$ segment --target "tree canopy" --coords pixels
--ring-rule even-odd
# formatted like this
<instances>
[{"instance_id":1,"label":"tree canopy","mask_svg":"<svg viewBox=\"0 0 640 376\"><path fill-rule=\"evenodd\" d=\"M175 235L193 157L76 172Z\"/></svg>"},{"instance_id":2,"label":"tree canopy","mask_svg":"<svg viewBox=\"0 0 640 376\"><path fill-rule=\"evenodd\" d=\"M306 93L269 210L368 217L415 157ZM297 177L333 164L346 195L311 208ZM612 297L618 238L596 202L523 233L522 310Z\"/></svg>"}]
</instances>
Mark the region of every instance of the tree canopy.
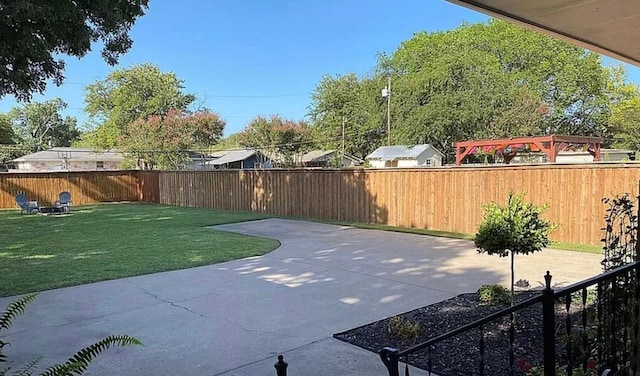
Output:
<instances>
[{"instance_id":1,"label":"tree canopy","mask_svg":"<svg viewBox=\"0 0 640 376\"><path fill-rule=\"evenodd\" d=\"M128 51L132 45L129 33L137 18L143 15L148 6L148 0L65 1L0 0L0 98L10 93L20 100L29 100L34 92L42 93L46 88L47 80L52 79L58 86L63 82L65 63L56 56L62 54L81 58L90 50L93 42L103 43L102 56L109 65L115 65L120 55Z\"/></svg>"},{"instance_id":2,"label":"tree canopy","mask_svg":"<svg viewBox=\"0 0 640 376\"><path fill-rule=\"evenodd\" d=\"M386 133L386 113L384 109L384 102L380 96L380 88L385 85L382 77L360 78L352 73L340 76L324 76L312 94L312 102L310 108L310 114L313 124L313 136L318 146L329 149L340 149L342 144L342 128L344 124L344 132L345 152L358 157L363 158L372 150L383 144L383 140Z\"/></svg>"},{"instance_id":3,"label":"tree canopy","mask_svg":"<svg viewBox=\"0 0 640 376\"><path fill-rule=\"evenodd\" d=\"M391 139L394 144L430 143L448 155L452 152L452 143L470 139L552 134L603 136L609 141L609 119L621 124L632 124L629 107L635 108L634 96L618 100L619 117L612 117L611 87L616 75L615 70L606 68L598 55L567 43L499 20L491 20L486 23L465 24L454 30L430 33L422 32L405 41L390 55L381 55L370 75L361 77L351 74L335 77L325 76L315 88L310 109L314 132L318 139L335 148L339 146L342 120L346 116L346 146L348 151L361 157L385 142L386 104L380 96L380 90L386 86L386 76L392 80L391 109Z\"/></svg>"},{"instance_id":4,"label":"tree canopy","mask_svg":"<svg viewBox=\"0 0 640 376\"><path fill-rule=\"evenodd\" d=\"M23 153L40 151L50 147L71 146L71 143L79 138L80 133L76 126L76 119L69 116L63 116L61 113L68 105L58 97L49 101L28 103L18 107L13 108L6 116L10 122L12 131L15 134L14 141L22 145Z\"/></svg>"},{"instance_id":5,"label":"tree canopy","mask_svg":"<svg viewBox=\"0 0 640 376\"><path fill-rule=\"evenodd\" d=\"M121 149L139 161L143 162L147 169L179 169L188 163L189 158L188 149L199 149L208 147L216 143L221 137L225 124L218 114L208 111L199 111L192 114L185 114L175 110L170 110L164 115L153 115L146 118L141 118L127 126L124 133L121 137Z\"/></svg>"},{"instance_id":6,"label":"tree canopy","mask_svg":"<svg viewBox=\"0 0 640 376\"><path fill-rule=\"evenodd\" d=\"M105 79L94 82L86 87L85 110L96 127L94 143L96 147L105 148L110 148L117 145L125 128L138 119L146 120L151 116L159 116L167 114L171 110L183 113L194 100L195 96L183 93L184 86L183 81L178 79L173 72L164 73L157 66L147 63L128 68L117 70L108 75Z\"/></svg>"},{"instance_id":7,"label":"tree canopy","mask_svg":"<svg viewBox=\"0 0 640 376\"><path fill-rule=\"evenodd\" d=\"M281 157L283 166L286 167L291 167L295 165L295 157L310 149L311 145L310 129L307 122L284 119L276 115L274 115L268 118L260 116L252 120L238 136L238 140L241 146L260 149L275 154L271 157Z\"/></svg>"}]
</instances>

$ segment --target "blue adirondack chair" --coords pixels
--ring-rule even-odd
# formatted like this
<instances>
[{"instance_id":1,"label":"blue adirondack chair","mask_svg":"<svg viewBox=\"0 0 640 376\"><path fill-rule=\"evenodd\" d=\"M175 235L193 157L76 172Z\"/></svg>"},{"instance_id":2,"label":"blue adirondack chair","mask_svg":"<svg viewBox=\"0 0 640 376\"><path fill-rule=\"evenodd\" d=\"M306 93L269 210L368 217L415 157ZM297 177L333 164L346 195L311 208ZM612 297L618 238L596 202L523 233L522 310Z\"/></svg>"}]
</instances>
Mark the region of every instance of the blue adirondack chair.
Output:
<instances>
[{"instance_id":1,"label":"blue adirondack chair","mask_svg":"<svg viewBox=\"0 0 640 376\"><path fill-rule=\"evenodd\" d=\"M59 199L56 203L58 207L62 207L65 213L66 212L70 212L71 200L71 195L68 191L64 191L59 194Z\"/></svg>"},{"instance_id":2,"label":"blue adirondack chair","mask_svg":"<svg viewBox=\"0 0 640 376\"><path fill-rule=\"evenodd\" d=\"M26 195L22 193L20 193L16 195L15 199L17 204L20 208L21 210L21 215L24 211L28 214L30 214L34 212L39 212L39 207L37 202L35 201L29 201Z\"/></svg>"}]
</instances>

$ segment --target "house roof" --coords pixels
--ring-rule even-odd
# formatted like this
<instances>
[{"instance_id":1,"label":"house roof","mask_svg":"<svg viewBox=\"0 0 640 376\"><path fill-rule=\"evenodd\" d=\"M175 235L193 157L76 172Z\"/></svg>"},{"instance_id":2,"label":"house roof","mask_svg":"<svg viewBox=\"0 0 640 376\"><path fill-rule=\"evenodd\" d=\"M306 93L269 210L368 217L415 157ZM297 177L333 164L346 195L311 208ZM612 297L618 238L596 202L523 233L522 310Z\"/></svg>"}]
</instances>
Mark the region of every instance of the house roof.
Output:
<instances>
[{"instance_id":1,"label":"house roof","mask_svg":"<svg viewBox=\"0 0 640 376\"><path fill-rule=\"evenodd\" d=\"M301 158L301 162L306 163L312 162L325 159L338 151L334 150L314 150L304 154ZM350 160L357 163L362 163L362 160L354 156L347 154L343 154L343 158Z\"/></svg>"},{"instance_id":2,"label":"house roof","mask_svg":"<svg viewBox=\"0 0 640 376\"><path fill-rule=\"evenodd\" d=\"M638 1L630 0L475 0L447 0L453 3L530 28L548 35L565 40L576 45L635 65L640 66L640 9Z\"/></svg>"},{"instance_id":3,"label":"house roof","mask_svg":"<svg viewBox=\"0 0 640 376\"><path fill-rule=\"evenodd\" d=\"M119 162L124 160L124 154L114 150L98 151L88 148L57 147L46 150L26 155L12 160L12 162L26 162L49 161L60 161L66 157L67 157L69 161L115 161Z\"/></svg>"},{"instance_id":4,"label":"house roof","mask_svg":"<svg viewBox=\"0 0 640 376\"><path fill-rule=\"evenodd\" d=\"M335 150L314 150L306 153L301 157L301 162L312 162L322 158L325 157L329 156L335 152Z\"/></svg>"},{"instance_id":5,"label":"house roof","mask_svg":"<svg viewBox=\"0 0 640 376\"><path fill-rule=\"evenodd\" d=\"M413 146L384 146L377 149L373 152L364 158L371 161L371 159L378 160L412 159L415 159L423 153L427 153L427 158L430 158L436 154L443 156L445 155L428 144L421 144Z\"/></svg>"},{"instance_id":6,"label":"house roof","mask_svg":"<svg viewBox=\"0 0 640 376\"><path fill-rule=\"evenodd\" d=\"M231 150L217 150L209 153L209 157L210 156L213 158L220 158L230 151Z\"/></svg>"},{"instance_id":7,"label":"house roof","mask_svg":"<svg viewBox=\"0 0 640 376\"><path fill-rule=\"evenodd\" d=\"M239 161L243 161L255 155L257 151L249 149L242 150L231 150L227 151L220 157L212 161L207 162L207 164L218 165L223 165L229 163L237 162Z\"/></svg>"}]
</instances>

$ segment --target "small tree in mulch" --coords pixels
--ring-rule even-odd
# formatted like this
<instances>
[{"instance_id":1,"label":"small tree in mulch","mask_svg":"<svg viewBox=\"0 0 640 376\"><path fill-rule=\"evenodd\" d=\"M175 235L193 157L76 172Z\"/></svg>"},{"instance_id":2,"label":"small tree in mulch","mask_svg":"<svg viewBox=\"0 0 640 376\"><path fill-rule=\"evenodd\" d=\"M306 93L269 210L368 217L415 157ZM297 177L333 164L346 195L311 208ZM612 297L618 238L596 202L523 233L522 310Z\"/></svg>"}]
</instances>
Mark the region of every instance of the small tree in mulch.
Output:
<instances>
[{"instance_id":1,"label":"small tree in mulch","mask_svg":"<svg viewBox=\"0 0 640 376\"><path fill-rule=\"evenodd\" d=\"M501 206L494 202L484 205L485 216L479 228L475 238L475 242L478 252L501 257L511 256L511 305L514 305L514 281L515 277L514 264L515 254L528 254L540 251L550 243L549 236L556 226L550 222L540 217L547 209L546 205L538 206L523 200L524 193L516 195L513 191L509 191L506 206Z\"/></svg>"}]
</instances>

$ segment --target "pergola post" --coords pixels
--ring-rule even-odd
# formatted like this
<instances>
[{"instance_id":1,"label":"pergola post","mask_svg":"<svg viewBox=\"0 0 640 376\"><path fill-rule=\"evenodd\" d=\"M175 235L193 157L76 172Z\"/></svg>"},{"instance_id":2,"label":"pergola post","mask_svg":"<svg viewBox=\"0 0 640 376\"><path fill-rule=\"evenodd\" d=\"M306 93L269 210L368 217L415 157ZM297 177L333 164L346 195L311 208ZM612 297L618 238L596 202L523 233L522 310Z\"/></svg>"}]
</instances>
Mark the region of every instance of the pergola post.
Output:
<instances>
[{"instance_id":1,"label":"pergola post","mask_svg":"<svg viewBox=\"0 0 640 376\"><path fill-rule=\"evenodd\" d=\"M555 137L551 137L550 144L550 148L551 154L549 155L550 161L550 162L554 163L556 162L556 158L558 154L558 149L557 149L559 145L556 144L556 142Z\"/></svg>"}]
</instances>

